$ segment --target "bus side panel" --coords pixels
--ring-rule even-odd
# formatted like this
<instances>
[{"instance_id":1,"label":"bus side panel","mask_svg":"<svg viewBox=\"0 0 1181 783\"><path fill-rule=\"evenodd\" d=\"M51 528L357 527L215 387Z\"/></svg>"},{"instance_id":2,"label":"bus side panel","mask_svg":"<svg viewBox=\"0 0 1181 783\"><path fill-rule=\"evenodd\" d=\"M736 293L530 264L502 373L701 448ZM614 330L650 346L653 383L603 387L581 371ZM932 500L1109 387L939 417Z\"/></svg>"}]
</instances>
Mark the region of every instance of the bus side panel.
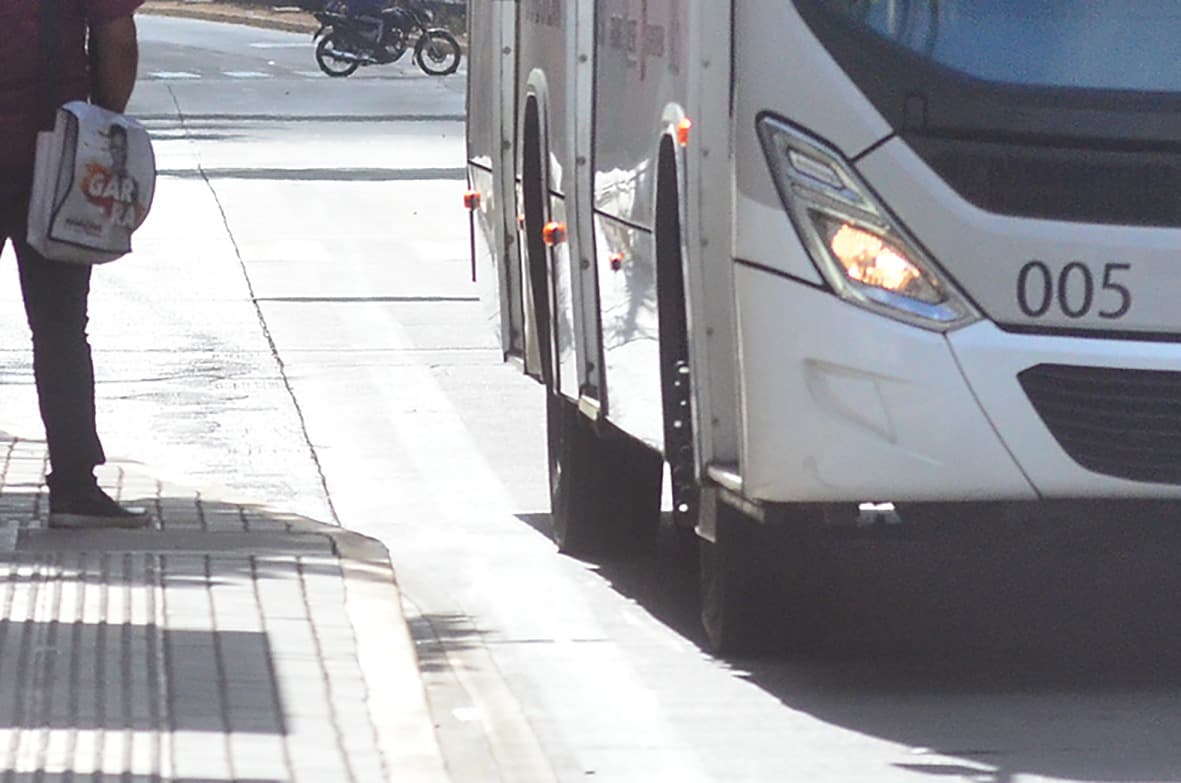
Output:
<instances>
[{"instance_id":1,"label":"bus side panel","mask_svg":"<svg viewBox=\"0 0 1181 783\"><path fill-rule=\"evenodd\" d=\"M495 198L495 183L492 171L469 163L468 168L469 190L481 194L480 202L471 213L471 243L472 263L483 314L488 325L497 336L505 358L514 354L510 332L510 319L504 311L513 300L513 293L505 267L507 259L503 242L503 231L500 225L499 205Z\"/></svg>"},{"instance_id":2,"label":"bus side panel","mask_svg":"<svg viewBox=\"0 0 1181 783\"><path fill-rule=\"evenodd\" d=\"M499 89L500 65L499 43L500 39L499 21L494 14L497 4L494 0L471 0L468 7L469 61L469 73L467 85L467 157L469 164L490 171L499 157L499 114L497 93Z\"/></svg>"},{"instance_id":3,"label":"bus side panel","mask_svg":"<svg viewBox=\"0 0 1181 783\"><path fill-rule=\"evenodd\" d=\"M662 392L660 378L659 334L653 237L652 233L600 214L595 219L598 250L614 260L601 267L599 288L609 406L608 417L616 426L657 449L663 449Z\"/></svg>"},{"instance_id":4,"label":"bus side panel","mask_svg":"<svg viewBox=\"0 0 1181 783\"><path fill-rule=\"evenodd\" d=\"M544 163L547 190L553 195L562 196L566 193L567 164L571 156L567 142L568 58L568 28L571 23L570 3L560 3L549 0L526 0L521 5L518 50L518 91L522 96L536 91L539 83L544 84L544 104L540 107L545 115L542 120L546 137L543 141L543 152L548 154Z\"/></svg>"},{"instance_id":5,"label":"bus side panel","mask_svg":"<svg viewBox=\"0 0 1181 783\"><path fill-rule=\"evenodd\" d=\"M693 370L692 400L694 451L698 469L711 462L739 467L739 431L737 389L737 341L734 317L732 234L734 207L732 141L733 137L732 104L734 40L718 31L732 31L734 3L723 0L691 0L684 35L689 51L700 52L702 56L682 58L689 71L690 96L687 113L693 124L690 141L683 149L683 201L682 228L685 252L684 265L691 366Z\"/></svg>"},{"instance_id":6,"label":"bus side panel","mask_svg":"<svg viewBox=\"0 0 1181 783\"><path fill-rule=\"evenodd\" d=\"M623 430L655 446L662 446L663 428L660 400L659 330L656 315L656 257L653 239L659 144L684 105L688 91L685 42L689 0L605 0L598 4L595 37L594 196L596 213L596 264L600 289L607 412L608 418Z\"/></svg>"},{"instance_id":7,"label":"bus side panel","mask_svg":"<svg viewBox=\"0 0 1181 783\"><path fill-rule=\"evenodd\" d=\"M521 266L516 244L513 189L514 183L513 156L505 148L504 140L513 138L515 118L514 99L514 8L494 0L472 0L468 9L469 51L469 71L467 99L467 147L469 187L479 198L471 220L473 265L488 321L497 334L505 356L524 357Z\"/></svg>"},{"instance_id":8,"label":"bus side panel","mask_svg":"<svg viewBox=\"0 0 1181 783\"><path fill-rule=\"evenodd\" d=\"M607 0L599 5L596 34L595 177L595 204L597 211L648 230L653 226L656 158L660 136L668 130L669 106L685 106L687 89L684 47L687 0Z\"/></svg>"},{"instance_id":9,"label":"bus side panel","mask_svg":"<svg viewBox=\"0 0 1181 783\"><path fill-rule=\"evenodd\" d=\"M556 244L550 251L551 275L553 282L553 309L551 326L557 358L556 366L558 390L566 397L576 401L579 397L579 374L575 327L575 273L572 266L576 248L570 240ZM569 224L571 216L568 209L568 199L551 196L550 207L551 220L560 224Z\"/></svg>"},{"instance_id":10,"label":"bus side panel","mask_svg":"<svg viewBox=\"0 0 1181 783\"><path fill-rule=\"evenodd\" d=\"M594 156L593 128L595 83L594 44L598 10L596 0L577 0L573 5L575 13L569 41L570 53L575 56L571 63L571 115L579 120L569 124L571 134L570 143L574 160L567 194L572 246L570 260L573 273L574 311L576 318L573 329L578 346L579 400L597 404L600 411L604 411L607 404L604 393L598 278L594 262L596 245L594 219L593 172L590 164Z\"/></svg>"},{"instance_id":11,"label":"bus side panel","mask_svg":"<svg viewBox=\"0 0 1181 783\"><path fill-rule=\"evenodd\" d=\"M521 5L518 62L519 93L535 99L540 115L542 184L547 204L543 221L564 224L568 238L577 237L577 231L571 225L567 201L573 158L571 143L570 36L573 29L575 8L572 2L561 3L550 0L528 0ZM553 339L557 388L567 397L577 400L579 381L575 325L574 271L571 267L571 248L568 240L553 246L547 253L550 319L550 329ZM518 139L518 157L526 152L522 139Z\"/></svg>"}]
</instances>

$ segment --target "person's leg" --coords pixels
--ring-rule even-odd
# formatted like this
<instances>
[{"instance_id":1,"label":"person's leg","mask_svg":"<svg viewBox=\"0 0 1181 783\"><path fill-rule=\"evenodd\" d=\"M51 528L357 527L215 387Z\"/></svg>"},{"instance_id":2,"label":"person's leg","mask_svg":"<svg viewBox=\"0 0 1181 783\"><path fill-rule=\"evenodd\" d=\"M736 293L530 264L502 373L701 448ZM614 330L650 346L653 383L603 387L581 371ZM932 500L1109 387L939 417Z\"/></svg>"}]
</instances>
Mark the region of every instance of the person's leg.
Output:
<instances>
[{"instance_id":1,"label":"person's leg","mask_svg":"<svg viewBox=\"0 0 1181 783\"><path fill-rule=\"evenodd\" d=\"M150 521L144 512L122 509L97 486L93 468L106 460L96 429L94 371L86 332L91 266L48 260L27 244L23 230L9 232L16 250L21 285L27 318L32 335L34 376L52 469L46 479L50 492L50 525L69 527L104 526L140 526Z\"/></svg>"},{"instance_id":2,"label":"person's leg","mask_svg":"<svg viewBox=\"0 0 1181 783\"><path fill-rule=\"evenodd\" d=\"M30 182L28 176L3 171L0 180L0 236L12 239L17 255L20 280L28 324L32 333L34 374L53 472L49 484L92 482L93 468L105 460L95 427L94 386L93 370L86 331L90 267L46 260L30 247L25 239Z\"/></svg>"},{"instance_id":3,"label":"person's leg","mask_svg":"<svg viewBox=\"0 0 1181 783\"><path fill-rule=\"evenodd\" d=\"M91 270L89 266L45 259L21 238L14 238L24 301L33 344L33 367L42 418L45 428L52 471L47 480L51 490L93 483L93 468L105 460L95 423L94 380L91 352L86 333L88 296Z\"/></svg>"},{"instance_id":4,"label":"person's leg","mask_svg":"<svg viewBox=\"0 0 1181 783\"><path fill-rule=\"evenodd\" d=\"M24 179L16 173L6 169L0 169L0 252L2 252L7 242L7 238L15 233L14 228L19 221L17 214L19 207L23 205L22 191L18 186L18 180Z\"/></svg>"}]
</instances>

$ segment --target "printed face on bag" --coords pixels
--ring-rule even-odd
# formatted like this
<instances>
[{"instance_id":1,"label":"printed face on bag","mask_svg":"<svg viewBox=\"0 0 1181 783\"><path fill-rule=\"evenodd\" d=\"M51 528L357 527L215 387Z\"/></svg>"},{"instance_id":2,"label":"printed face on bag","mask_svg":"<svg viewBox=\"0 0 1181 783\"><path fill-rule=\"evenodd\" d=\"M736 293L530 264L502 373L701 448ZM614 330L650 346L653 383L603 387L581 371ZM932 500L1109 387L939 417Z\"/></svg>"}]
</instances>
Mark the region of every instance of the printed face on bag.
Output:
<instances>
[{"instance_id":1,"label":"printed face on bag","mask_svg":"<svg viewBox=\"0 0 1181 783\"><path fill-rule=\"evenodd\" d=\"M118 125L112 125L108 132L109 151L111 156L113 172L126 173L127 155L127 139L126 130Z\"/></svg>"},{"instance_id":2,"label":"printed face on bag","mask_svg":"<svg viewBox=\"0 0 1181 783\"><path fill-rule=\"evenodd\" d=\"M109 166L94 160L85 164L85 174L80 183L81 189L87 200L101 209L104 216L116 226L130 228L137 226L143 208L139 198L140 190L138 183L127 171L128 143L126 130L122 126L113 124L107 131L107 150L110 161Z\"/></svg>"}]
</instances>

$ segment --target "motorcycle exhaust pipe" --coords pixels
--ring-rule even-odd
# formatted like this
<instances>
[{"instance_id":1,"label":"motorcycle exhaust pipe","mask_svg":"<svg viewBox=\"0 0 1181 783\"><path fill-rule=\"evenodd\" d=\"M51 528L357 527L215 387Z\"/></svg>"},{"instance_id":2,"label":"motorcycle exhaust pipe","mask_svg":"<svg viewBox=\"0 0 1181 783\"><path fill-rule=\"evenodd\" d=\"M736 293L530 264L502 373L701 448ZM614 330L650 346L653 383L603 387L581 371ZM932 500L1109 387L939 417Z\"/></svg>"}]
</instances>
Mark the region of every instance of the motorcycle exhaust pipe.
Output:
<instances>
[{"instance_id":1,"label":"motorcycle exhaust pipe","mask_svg":"<svg viewBox=\"0 0 1181 783\"><path fill-rule=\"evenodd\" d=\"M377 60L369 56L356 54L351 52L343 51L333 51L331 56L335 59L351 63L358 63L363 65L376 64Z\"/></svg>"}]
</instances>

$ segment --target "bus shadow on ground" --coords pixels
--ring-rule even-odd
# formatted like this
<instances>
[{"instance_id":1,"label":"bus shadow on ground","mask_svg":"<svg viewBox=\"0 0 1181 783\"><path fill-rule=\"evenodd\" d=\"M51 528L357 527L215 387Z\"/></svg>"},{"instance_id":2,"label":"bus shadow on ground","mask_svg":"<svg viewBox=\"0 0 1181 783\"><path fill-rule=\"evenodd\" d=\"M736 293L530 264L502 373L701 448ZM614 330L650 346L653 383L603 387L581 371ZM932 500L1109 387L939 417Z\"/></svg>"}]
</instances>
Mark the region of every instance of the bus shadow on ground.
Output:
<instances>
[{"instance_id":1,"label":"bus shadow on ground","mask_svg":"<svg viewBox=\"0 0 1181 783\"><path fill-rule=\"evenodd\" d=\"M702 647L706 640L700 629L697 596L697 541L691 533L674 529L671 512L664 512L656 537L645 542L638 551L622 556L609 556L580 559L594 566L598 574L608 581L617 592L636 601L661 622ZM553 539L553 526L550 513L518 513L516 518L549 539Z\"/></svg>"},{"instance_id":2,"label":"bus shadow on ground","mask_svg":"<svg viewBox=\"0 0 1181 783\"><path fill-rule=\"evenodd\" d=\"M1181 732L1181 617L1181 515L1167 504L1098 503L1052 510L1043 517L966 529L957 525L916 534L903 528L842 531L826 538L814 554L824 589L813 597L823 623L807 653L775 651L728 660L735 671L790 708L830 724L901 745L898 771L1002 783L1030 774L1068 780L1181 780L1181 751L1174 740ZM698 621L697 554L692 543L666 529L649 555L599 563L599 574L679 634L705 648ZM546 519L532 525L548 533Z\"/></svg>"}]
</instances>

